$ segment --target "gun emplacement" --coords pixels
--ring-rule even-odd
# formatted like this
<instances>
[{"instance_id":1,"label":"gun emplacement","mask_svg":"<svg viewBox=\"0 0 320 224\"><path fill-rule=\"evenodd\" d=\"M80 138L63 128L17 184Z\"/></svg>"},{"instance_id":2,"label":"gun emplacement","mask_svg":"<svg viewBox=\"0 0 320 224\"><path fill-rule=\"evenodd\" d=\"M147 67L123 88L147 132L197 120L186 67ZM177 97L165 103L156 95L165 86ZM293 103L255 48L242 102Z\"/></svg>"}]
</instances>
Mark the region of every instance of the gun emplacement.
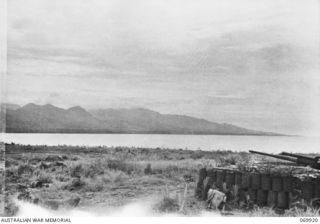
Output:
<instances>
[{"instance_id":1,"label":"gun emplacement","mask_svg":"<svg viewBox=\"0 0 320 224\"><path fill-rule=\"evenodd\" d=\"M315 169L316 169L320 170L320 160L319 162L320 157L309 157L291 153L283 152L278 155L265 153L257 151L249 150L250 153L258 154L275 158L292 162L298 165L307 166L309 166Z\"/></svg>"}]
</instances>

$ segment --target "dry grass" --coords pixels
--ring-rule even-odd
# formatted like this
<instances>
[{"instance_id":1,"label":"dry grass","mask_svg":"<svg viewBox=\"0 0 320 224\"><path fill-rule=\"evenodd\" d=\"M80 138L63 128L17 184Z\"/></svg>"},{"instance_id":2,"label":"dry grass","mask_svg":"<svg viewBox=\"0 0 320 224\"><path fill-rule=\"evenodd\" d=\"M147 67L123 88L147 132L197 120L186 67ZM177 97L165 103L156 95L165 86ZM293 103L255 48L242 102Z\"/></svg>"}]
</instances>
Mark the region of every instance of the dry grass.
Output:
<instances>
[{"instance_id":1,"label":"dry grass","mask_svg":"<svg viewBox=\"0 0 320 224\"><path fill-rule=\"evenodd\" d=\"M245 216L260 217L319 217L320 213L320 211L319 209L315 209L310 207L306 207L305 209L301 209L296 207L283 211L282 211L279 213L275 210L271 208L262 207L264 208L255 207L255 208L247 213L241 213Z\"/></svg>"},{"instance_id":2,"label":"dry grass","mask_svg":"<svg viewBox=\"0 0 320 224\"><path fill-rule=\"evenodd\" d=\"M154 208L159 213L174 213L184 215L199 215L205 208L202 202L196 201L194 197L194 190L199 169L216 167L233 166L241 170L245 170L255 165L257 157L243 152L219 151L210 152L185 150L155 149L107 147L95 147L91 148L81 147L51 146L53 147L10 145L9 152L20 152L25 150L44 153L25 153L23 157L17 154L7 156L6 169L8 195L12 197L19 192L18 185L28 186L36 180L48 184L48 188L29 189L33 197L39 198L43 203L49 200L64 201L75 196L82 198L80 202L82 207L105 203L124 204L129 201L152 195L160 196ZM249 212L238 211L234 214L242 216L280 216L274 210L267 208L255 208ZM284 216L315 216L319 213L309 207L305 210L292 209L285 212Z\"/></svg>"}]
</instances>

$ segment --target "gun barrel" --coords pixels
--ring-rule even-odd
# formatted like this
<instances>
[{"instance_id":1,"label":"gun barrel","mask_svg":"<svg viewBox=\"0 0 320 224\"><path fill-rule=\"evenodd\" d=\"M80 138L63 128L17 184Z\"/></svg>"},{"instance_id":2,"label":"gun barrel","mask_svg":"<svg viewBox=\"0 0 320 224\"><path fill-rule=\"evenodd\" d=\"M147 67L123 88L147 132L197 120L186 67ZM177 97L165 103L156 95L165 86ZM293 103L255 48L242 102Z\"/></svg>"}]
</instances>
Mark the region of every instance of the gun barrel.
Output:
<instances>
[{"instance_id":1,"label":"gun barrel","mask_svg":"<svg viewBox=\"0 0 320 224\"><path fill-rule=\"evenodd\" d=\"M295 163L299 165L309 166L316 169L320 170L320 164L319 157L315 157L315 158L303 156L298 155L289 153L281 153L281 155L277 155L265 153L257 151L249 150L250 153L253 153L262 155L276 158L278 159L290 161ZM295 158L292 158L293 157Z\"/></svg>"},{"instance_id":2,"label":"gun barrel","mask_svg":"<svg viewBox=\"0 0 320 224\"><path fill-rule=\"evenodd\" d=\"M282 151L281 155L289 156L297 158L301 158L305 159L309 160L307 159L314 161L316 160L316 158L305 156L291 153L283 152Z\"/></svg>"},{"instance_id":3,"label":"gun barrel","mask_svg":"<svg viewBox=\"0 0 320 224\"><path fill-rule=\"evenodd\" d=\"M257 151L251 150L248 151L251 153L258 154L266 156L273 157L278 159L285 160L293 162L295 162L296 164L297 160L297 159L285 157L285 156L270 154Z\"/></svg>"},{"instance_id":4,"label":"gun barrel","mask_svg":"<svg viewBox=\"0 0 320 224\"><path fill-rule=\"evenodd\" d=\"M307 166L310 166L316 169L319 169L320 171L320 164L319 157L311 157L298 155L284 152L280 154L284 155L289 156L297 158L297 163L300 164Z\"/></svg>"}]
</instances>

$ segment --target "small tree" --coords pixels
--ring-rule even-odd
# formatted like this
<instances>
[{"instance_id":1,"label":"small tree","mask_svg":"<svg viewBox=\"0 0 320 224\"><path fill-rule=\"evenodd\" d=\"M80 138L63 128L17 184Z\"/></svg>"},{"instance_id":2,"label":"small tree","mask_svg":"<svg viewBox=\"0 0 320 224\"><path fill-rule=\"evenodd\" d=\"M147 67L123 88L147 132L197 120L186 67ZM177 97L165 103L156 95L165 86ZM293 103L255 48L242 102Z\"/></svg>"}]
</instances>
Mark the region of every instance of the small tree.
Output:
<instances>
[{"instance_id":1,"label":"small tree","mask_svg":"<svg viewBox=\"0 0 320 224\"><path fill-rule=\"evenodd\" d=\"M148 163L146 168L144 170L144 174L148 175L151 174L152 174L152 170L151 165L152 164Z\"/></svg>"}]
</instances>

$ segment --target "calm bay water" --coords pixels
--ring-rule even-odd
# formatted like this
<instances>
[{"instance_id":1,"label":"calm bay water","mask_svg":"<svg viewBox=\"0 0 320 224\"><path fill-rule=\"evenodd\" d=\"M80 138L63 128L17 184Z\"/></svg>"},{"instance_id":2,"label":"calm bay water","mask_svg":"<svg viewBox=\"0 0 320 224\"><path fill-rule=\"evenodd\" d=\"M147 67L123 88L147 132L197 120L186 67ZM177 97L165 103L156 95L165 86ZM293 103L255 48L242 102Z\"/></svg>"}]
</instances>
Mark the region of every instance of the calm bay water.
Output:
<instances>
[{"instance_id":1,"label":"calm bay water","mask_svg":"<svg viewBox=\"0 0 320 224\"><path fill-rule=\"evenodd\" d=\"M296 137L274 136L239 136L217 135L152 135L120 134L9 134L1 134L2 141L9 143L13 142L21 144L42 145L73 145L96 146L124 146L147 147L154 148L159 147L163 148L186 149L199 150L197 149L208 150L230 150L241 151L256 150L271 153L278 153L284 151L292 152L315 153L320 152L320 137Z\"/></svg>"}]
</instances>

